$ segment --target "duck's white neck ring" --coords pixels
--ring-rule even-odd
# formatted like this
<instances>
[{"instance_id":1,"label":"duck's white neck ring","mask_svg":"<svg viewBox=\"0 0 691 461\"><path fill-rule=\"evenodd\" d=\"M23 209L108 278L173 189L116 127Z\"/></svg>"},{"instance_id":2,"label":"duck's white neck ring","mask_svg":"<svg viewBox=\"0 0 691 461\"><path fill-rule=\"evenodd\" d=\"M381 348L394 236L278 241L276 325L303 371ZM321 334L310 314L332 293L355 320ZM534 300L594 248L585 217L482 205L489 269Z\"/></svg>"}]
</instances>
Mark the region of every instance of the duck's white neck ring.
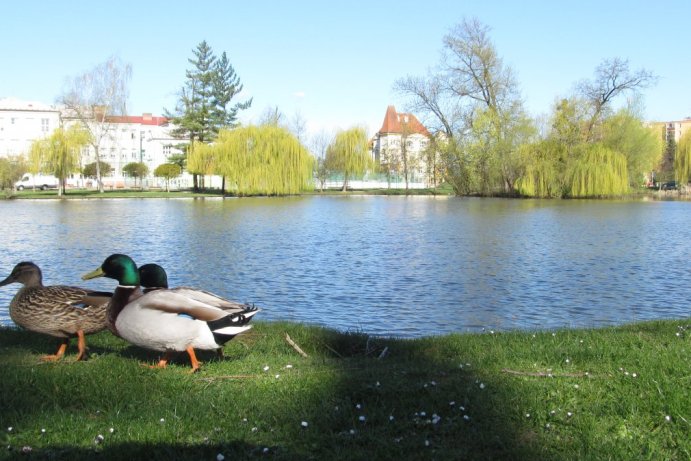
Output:
<instances>
[{"instance_id":1,"label":"duck's white neck ring","mask_svg":"<svg viewBox=\"0 0 691 461\"><path fill-rule=\"evenodd\" d=\"M118 285L118 288L130 289L134 289L138 286L134 285Z\"/></svg>"}]
</instances>

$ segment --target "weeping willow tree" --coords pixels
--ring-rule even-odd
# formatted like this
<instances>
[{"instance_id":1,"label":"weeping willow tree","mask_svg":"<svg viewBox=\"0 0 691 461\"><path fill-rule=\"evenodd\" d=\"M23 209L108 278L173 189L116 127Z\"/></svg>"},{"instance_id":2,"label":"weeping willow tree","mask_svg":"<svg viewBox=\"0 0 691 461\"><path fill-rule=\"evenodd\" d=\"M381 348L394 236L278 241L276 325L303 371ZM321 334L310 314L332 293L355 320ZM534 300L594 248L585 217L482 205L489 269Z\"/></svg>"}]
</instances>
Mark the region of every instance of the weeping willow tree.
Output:
<instances>
[{"instance_id":1,"label":"weeping willow tree","mask_svg":"<svg viewBox=\"0 0 691 461\"><path fill-rule=\"evenodd\" d=\"M563 179L560 171L558 159L562 156L557 151L560 147L558 144L547 141L542 142L522 145L519 149L520 155L524 160L525 166L523 173L516 181L515 186L517 191L522 195L531 197L548 198L561 197L563 193Z\"/></svg>"},{"instance_id":2,"label":"weeping willow tree","mask_svg":"<svg viewBox=\"0 0 691 461\"><path fill-rule=\"evenodd\" d=\"M597 197L623 195L629 192L629 186L626 156L599 144L586 144L579 146L580 154L572 161L567 175L569 196L574 197Z\"/></svg>"},{"instance_id":3,"label":"weeping willow tree","mask_svg":"<svg viewBox=\"0 0 691 461\"><path fill-rule=\"evenodd\" d=\"M629 109L623 109L602 122L602 144L610 149L623 154L626 158L630 186L636 187L642 184L646 175L656 168L661 162L665 148L664 142L659 130L645 125L641 118Z\"/></svg>"},{"instance_id":4,"label":"weeping willow tree","mask_svg":"<svg viewBox=\"0 0 691 461\"><path fill-rule=\"evenodd\" d=\"M212 144L195 143L188 157L188 171L200 174L215 174L223 177L238 195L279 195L299 193L312 187L313 158L297 139L285 129L275 126L262 125L220 131L216 141Z\"/></svg>"},{"instance_id":5,"label":"weeping willow tree","mask_svg":"<svg viewBox=\"0 0 691 461\"><path fill-rule=\"evenodd\" d=\"M55 130L50 137L34 141L31 146L29 156L29 163L35 165L40 165L39 170L54 175L59 179L60 185L58 189L58 195L65 194L66 179L69 175L80 170L80 149L91 141L89 133L79 126L75 125L67 129L60 127Z\"/></svg>"},{"instance_id":6,"label":"weeping willow tree","mask_svg":"<svg viewBox=\"0 0 691 461\"><path fill-rule=\"evenodd\" d=\"M346 191L349 178L362 176L366 173L368 169L373 167L373 162L369 153L369 143L367 134L363 128L358 127L337 133L332 143L328 146L326 154L326 161L331 171L342 173L344 177L342 190Z\"/></svg>"},{"instance_id":7,"label":"weeping willow tree","mask_svg":"<svg viewBox=\"0 0 691 461\"><path fill-rule=\"evenodd\" d=\"M676 153L674 161L674 167L675 177L679 185L684 185L691 181L691 131L687 131L680 139L677 144Z\"/></svg>"},{"instance_id":8,"label":"weeping willow tree","mask_svg":"<svg viewBox=\"0 0 691 461\"><path fill-rule=\"evenodd\" d=\"M43 167L46 161L45 157L48 150L45 147L45 140L38 140L33 142L32 141L28 155L27 168L28 172L34 175L38 175Z\"/></svg>"}]
</instances>

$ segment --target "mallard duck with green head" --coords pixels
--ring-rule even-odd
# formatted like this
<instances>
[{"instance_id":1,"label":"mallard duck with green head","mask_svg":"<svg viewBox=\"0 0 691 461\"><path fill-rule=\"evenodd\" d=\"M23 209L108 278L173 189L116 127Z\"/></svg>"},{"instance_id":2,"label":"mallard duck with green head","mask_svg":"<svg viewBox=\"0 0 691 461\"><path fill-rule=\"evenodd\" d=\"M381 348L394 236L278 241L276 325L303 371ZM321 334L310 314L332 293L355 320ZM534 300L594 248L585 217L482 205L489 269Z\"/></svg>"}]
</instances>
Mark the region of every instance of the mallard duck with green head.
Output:
<instances>
[{"instance_id":1,"label":"mallard duck with green head","mask_svg":"<svg viewBox=\"0 0 691 461\"><path fill-rule=\"evenodd\" d=\"M156 366L165 367L173 353L188 352L194 373L200 366L194 350L217 350L237 335L250 329L251 325L241 325L242 317L238 314L232 314L218 307L187 297L168 289L160 289L142 293L140 286L140 275L135 263L128 255L114 254L104 260L100 267L82 277L84 280L103 276L117 280L118 284L108 305L108 321L111 322L117 334L129 342L141 347L166 353Z\"/></svg>"},{"instance_id":2,"label":"mallard duck with green head","mask_svg":"<svg viewBox=\"0 0 691 461\"><path fill-rule=\"evenodd\" d=\"M62 358L72 337L78 337L78 361L86 357L86 335L98 332L106 328L106 307L112 294L71 286L59 285L43 286L41 269L32 262L20 262L14 268L9 276L0 282L1 287L15 282L23 284L10 303L9 310L10 317L15 324L27 330L53 336L62 340L57 352L53 355L44 356L43 359L53 361Z\"/></svg>"},{"instance_id":3,"label":"mallard duck with green head","mask_svg":"<svg viewBox=\"0 0 691 461\"><path fill-rule=\"evenodd\" d=\"M154 263L150 263L139 266L140 284L145 293L155 290L164 289L172 290L176 293L186 297L221 309L231 314L237 314L239 321L243 324L249 322L254 315L261 310L254 305L246 303L241 303L229 300L210 292L190 287L181 287L169 288L167 274L163 267Z\"/></svg>"}]
</instances>

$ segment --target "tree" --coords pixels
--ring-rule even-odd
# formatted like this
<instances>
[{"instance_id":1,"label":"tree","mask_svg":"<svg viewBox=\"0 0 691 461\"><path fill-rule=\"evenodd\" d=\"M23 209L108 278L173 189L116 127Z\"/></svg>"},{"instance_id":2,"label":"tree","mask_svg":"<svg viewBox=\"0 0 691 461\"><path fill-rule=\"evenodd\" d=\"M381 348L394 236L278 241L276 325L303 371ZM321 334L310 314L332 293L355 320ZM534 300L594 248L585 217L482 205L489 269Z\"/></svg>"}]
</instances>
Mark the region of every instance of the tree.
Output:
<instances>
[{"instance_id":1,"label":"tree","mask_svg":"<svg viewBox=\"0 0 691 461\"><path fill-rule=\"evenodd\" d=\"M594 197L623 195L629 192L629 185L627 168L625 156L606 147L601 144L583 144L580 148L584 151L571 165L569 173L569 197Z\"/></svg>"},{"instance_id":2,"label":"tree","mask_svg":"<svg viewBox=\"0 0 691 461\"><path fill-rule=\"evenodd\" d=\"M252 98L243 102L238 102L230 106L232 100L242 91L243 87L233 67L229 62L225 50L215 62L212 77L212 98L213 102L212 117L213 120L212 129L216 135L220 129L233 128L237 126L237 115L239 111L249 108L252 102Z\"/></svg>"},{"instance_id":3,"label":"tree","mask_svg":"<svg viewBox=\"0 0 691 461\"><path fill-rule=\"evenodd\" d=\"M667 181L673 178L676 178L675 166L675 162L677 151L677 144L673 136L668 136L664 146L664 150L660 161L656 171L660 172L658 176L661 181ZM657 140L662 140L662 137L657 136Z\"/></svg>"},{"instance_id":4,"label":"tree","mask_svg":"<svg viewBox=\"0 0 691 461\"><path fill-rule=\"evenodd\" d=\"M478 104L489 109L498 110L503 107L515 97L516 85L511 68L504 65L489 37L489 27L483 24L478 19L465 19L451 30L444 38L444 55L443 66L446 76L445 81L449 91L462 100L468 98Z\"/></svg>"},{"instance_id":5,"label":"tree","mask_svg":"<svg viewBox=\"0 0 691 461\"><path fill-rule=\"evenodd\" d=\"M691 180L691 131L687 131L680 139L677 145L677 149L674 163L675 177L677 181L680 185L687 185Z\"/></svg>"},{"instance_id":6,"label":"tree","mask_svg":"<svg viewBox=\"0 0 691 461\"><path fill-rule=\"evenodd\" d=\"M615 114L605 119L602 124L602 145L614 151L622 154L626 159L629 186L638 187L643 183L644 177L659 165L664 149L664 144L656 129L645 126L641 118L628 109L622 109ZM663 172L666 180L670 180L674 178L673 167L673 155Z\"/></svg>"},{"instance_id":7,"label":"tree","mask_svg":"<svg viewBox=\"0 0 691 461\"><path fill-rule=\"evenodd\" d=\"M98 166L96 162L92 162L84 166L82 170L82 175L87 178L97 178L98 174L97 167ZM100 172L101 176L107 176L111 174L113 169L109 163L105 162L100 162Z\"/></svg>"},{"instance_id":8,"label":"tree","mask_svg":"<svg viewBox=\"0 0 691 461\"><path fill-rule=\"evenodd\" d=\"M148 168L146 164L142 162L130 162L123 167L122 172L130 176L135 178L135 187L137 178L139 178L140 182L140 187L142 187L142 178L148 174Z\"/></svg>"},{"instance_id":9,"label":"tree","mask_svg":"<svg viewBox=\"0 0 691 461\"><path fill-rule=\"evenodd\" d=\"M398 154L397 150L391 147L382 147L380 151L380 172L384 173L387 180L387 185L390 189L393 175L400 170L400 157Z\"/></svg>"},{"instance_id":10,"label":"tree","mask_svg":"<svg viewBox=\"0 0 691 461\"><path fill-rule=\"evenodd\" d=\"M369 144L367 135L365 129L357 127L337 133L334 140L331 145L327 148L326 159L328 166L332 171L338 172L344 174L344 180L342 190L346 191L349 178L363 175L367 170L373 166L372 162L368 149Z\"/></svg>"},{"instance_id":11,"label":"tree","mask_svg":"<svg viewBox=\"0 0 691 461\"><path fill-rule=\"evenodd\" d=\"M117 57L111 57L106 61L96 66L92 69L70 80L68 85L59 98L59 102L65 106L67 115L81 125L89 133L89 143L94 150L96 163L96 175L100 193L104 192L100 169L101 156L100 148L104 140L109 137L115 126L110 121L113 115L125 115L128 96L128 86L131 75L131 65L121 62Z\"/></svg>"},{"instance_id":12,"label":"tree","mask_svg":"<svg viewBox=\"0 0 691 461\"><path fill-rule=\"evenodd\" d=\"M298 111L296 111L289 123L289 131L295 135L298 140L302 143L304 143L307 129L307 121L302 114Z\"/></svg>"},{"instance_id":13,"label":"tree","mask_svg":"<svg viewBox=\"0 0 691 461\"><path fill-rule=\"evenodd\" d=\"M166 185L166 192L170 192L169 184L170 180L177 177L181 174L181 169L179 165L172 163L165 163L167 164L162 164L157 167L154 172L154 176L164 178Z\"/></svg>"},{"instance_id":14,"label":"tree","mask_svg":"<svg viewBox=\"0 0 691 461\"><path fill-rule=\"evenodd\" d=\"M191 144L212 142L220 130L236 126L237 112L250 107L252 100L232 104L233 99L242 91L242 84L228 60L225 51L218 60L206 41L202 41L193 52L194 57L187 60L193 67L185 72L186 80L179 94L174 112L164 110L165 114L176 127L172 132L174 136L188 139ZM194 189L199 190L198 174L203 172L194 169L192 161L188 166L188 171L193 174Z\"/></svg>"},{"instance_id":15,"label":"tree","mask_svg":"<svg viewBox=\"0 0 691 461\"><path fill-rule=\"evenodd\" d=\"M507 169L515 160L518 145L511 143L520 142L517 127L525 124L512 114L523 114L522 107L512 69L504 64L489 37L489 28L475 19L465 19L444 37L442 59L438 72L429 74L426 78L409 77L397 81L394 88L411 99L411 107L430 120L436 131L443 134L444 139L435 143L443 163L447 181L453 186L456 193L461 195L475 189L486 193L497 187L511 190L513 183L513 172Z\"/></svg>"},{"instance_id":16,"label":"tree","mask_svg":"<svg viewBox=\"0 0 691 461\"><path fill-rule=\"evenodd\" d=\"M264 125L237 128L232 130L222 130L214 144L194 143L188 159L190 167L208 174L217 174L225 178L238 195L251 195L255 194L272 195L294 194L310 188L312 184L313 158L302 144L284 128Z\"/></svg>"},{"instance_id":17,"label":"tree","mask_svg":"<svg viewBox=\"0 0 691 461\"><path fill-rule=\"evenodd\" d=\"M329 133L326 130L322 129L311 137L311 147L313 155L316 158L314 175L318 182L319 182L320 192L323 192L324 186L329 177L332 173L326 161L326 154L328 147L333 140L333 135Z\"/></svg>"},{"instance_id":18,"label":"tree","mask_svg":"<svg viewBox=\"0 0 691 461\"><path fill-rule=\"evenodd\" d=\"M57 177L60 183L58 190L58 195L60 196L65 194L67 176L79 170L80 149L89 143L90 138L90 134L80 126L74 125L67 129L61 126L55 130L48 138L37 140L32 143L31 152L38 157L42 159L41 170L49 173Z\"/></svg>"},{"instance_id":19,"label":"tree","mask_svg":"<svg viewBox=\"0 0 691 461\"><path fill-rule=\"evenodd\" d=\"M520 154L524 159L525 167L523 173L516 181L515 187L520 194L531 197L550 198L562 198L565 194L564 176L562 172L563 168L560 162L562 145L552 140L542 140L537 142L524 144L520 148Z\"/></svg>"},{"instance_id":20,"label":"tree","mask_svg":"<svg viewBox=\"0 0 691 461\"><path fill-rule=\"evenodd\" d=\"M618 58L606 59L596 68L593 80L584 80L578 84L578 91L590 105L590 114L586 131L586 141L593 141L599 139L594 130L598 123L610 108L612 101L621 94L627 92L638 92L656 82L657 77L649 71L642 69L635 71L629 70L629 60Z\"/></svg>"},{"instance_id":21,"label":"tree","mask_svg":"<svg viewBox=\"0 0 691 461\"><path fill-rule=\"evenodd\" d=\"M14 187L14 183L19 180L26 171L26 166L24 158L21 156L16 157L0 157L0 189L10 189Z\"/></svg>"},{"instance_id":22,"label":"tree","mask_svg":"<svg viewBox=\"0 0 691 461\"><path fill-rule=\"evenodd\" d=\"M169 164L170 163L177 164L180 168L181 172L185 170L186 168L187 161L187 157L186 153L181 153L177 154L173 154L168 157ZM185 150L187 147L187 145L185 145Z\"/></svg>"},{"instance_id":23,"label":"tree","mask_svg":"<svg viewBox=\"0 0 691 461\"><path fill-rule=\"evenodd\" d=\"M278 106L270 106L265 108L260 117L259 121L259 125L263 125L279 127L283 125L283 123L285 116L280 110Z\"/></svg>"}]
</instances>

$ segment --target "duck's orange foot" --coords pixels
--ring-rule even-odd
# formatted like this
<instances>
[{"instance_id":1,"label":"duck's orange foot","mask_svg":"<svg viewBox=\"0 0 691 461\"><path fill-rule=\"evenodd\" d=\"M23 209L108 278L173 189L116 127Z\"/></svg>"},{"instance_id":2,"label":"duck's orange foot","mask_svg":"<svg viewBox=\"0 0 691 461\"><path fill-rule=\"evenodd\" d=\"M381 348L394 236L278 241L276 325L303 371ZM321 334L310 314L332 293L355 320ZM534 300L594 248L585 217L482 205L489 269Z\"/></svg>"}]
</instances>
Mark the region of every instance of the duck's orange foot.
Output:
<instances>
[{"instance_id":1,"label":"duck's orange foot","mask_svg":"<svg viewBox=\"0 0 691 461\"><path fill-rule=\"evenodd\" d=\"M64 340L59 347L55 355L46 355L41 357L42 362L43 361L57 361L61 359L64 355L67 347L67 341L69 340Z\"/></svg>"},{"instance_id":2,"label":"duck's orange foot","mask_svg":"<svg viewBox=\"0 0 691 461\"><path fill-rule=\"evenodd\" d=\"M197 372L200 368L200 363L196 357L196 355L193 347L189 346L186 350L187 351L190 358L192 368L191 373L193 373Z\"/></svg>"},{"instance_id":3,"label":"duck's orange foot","mask_svg":"<svg viewBox=\"0 0 691 461\"><path fill-rule=\"evenodd\" d=\"M62 355L54 354L56 355L46 355L41 357L41 360L47 362L55 362L61 359L62 357Z\"/></svg>"}]
</instances>

